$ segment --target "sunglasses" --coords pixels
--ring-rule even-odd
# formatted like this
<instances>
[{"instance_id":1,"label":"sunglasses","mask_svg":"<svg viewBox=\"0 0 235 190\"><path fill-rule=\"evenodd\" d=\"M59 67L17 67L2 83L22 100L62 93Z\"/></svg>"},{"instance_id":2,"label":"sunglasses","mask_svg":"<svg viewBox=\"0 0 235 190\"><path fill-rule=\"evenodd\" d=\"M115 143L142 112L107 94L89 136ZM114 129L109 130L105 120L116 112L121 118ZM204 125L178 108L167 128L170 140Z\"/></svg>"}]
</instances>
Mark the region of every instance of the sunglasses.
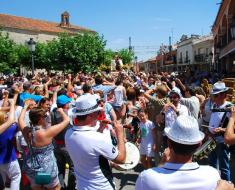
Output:
<instances>
[{"instance_id":1,"label":"sunglasses","mask_svg":"<svg viewBox=\"0 0 235 190\"><path fill-rule=\"evenodd\" d=\"M220 93L216 94L214 94L213 97L216 98L220 96Z\"/></svg>"},{"instance_id":2,"label":"sunglasses","mask_svg":"<svg viewBox=\"0 0 235 190\"><path fill-rule=\"evenodd\" d=\"M180 97L177 96L170 96L170 99L176 99Z\"/></svg>"}]
</instances>

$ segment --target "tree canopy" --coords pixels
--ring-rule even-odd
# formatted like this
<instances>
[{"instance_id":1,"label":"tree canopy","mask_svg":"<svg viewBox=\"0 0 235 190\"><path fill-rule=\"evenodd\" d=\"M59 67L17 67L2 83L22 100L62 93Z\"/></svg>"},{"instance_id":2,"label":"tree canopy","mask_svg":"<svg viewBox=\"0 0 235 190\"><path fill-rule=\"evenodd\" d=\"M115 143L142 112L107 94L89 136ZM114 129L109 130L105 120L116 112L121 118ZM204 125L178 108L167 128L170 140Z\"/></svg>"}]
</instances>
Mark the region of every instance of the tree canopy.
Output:
<instances>
[{"instance_id":1,"label":"tree canopy","mask_svg":"<svg viewBox=\"0 0 235 190\"><path fill-rule=\"evenodd\" d=\"M36 47L34 54L35 68L43 68L47 70L61 70L71 72L77 72L79 71L90 72L94 71L98 69L100 65L104 65L108 67L110 65L114 55L118 54L122 59L124 64L130 63L134 55L126 49L123 49L116 53L109 49L107 50L105 49L106 43L103 36L99 36L98 34L84 33L86 34L76 34L75 36L71 36L67 34L62 34L57 38L53 40L46 43L37 42ZM9 36L4 34L0 32L0 72L14 72L21 65L25 67L31 68L31 57L30 53L28 49L25 45L19 45L12 41Z\"/></svg>"}]
</instances>

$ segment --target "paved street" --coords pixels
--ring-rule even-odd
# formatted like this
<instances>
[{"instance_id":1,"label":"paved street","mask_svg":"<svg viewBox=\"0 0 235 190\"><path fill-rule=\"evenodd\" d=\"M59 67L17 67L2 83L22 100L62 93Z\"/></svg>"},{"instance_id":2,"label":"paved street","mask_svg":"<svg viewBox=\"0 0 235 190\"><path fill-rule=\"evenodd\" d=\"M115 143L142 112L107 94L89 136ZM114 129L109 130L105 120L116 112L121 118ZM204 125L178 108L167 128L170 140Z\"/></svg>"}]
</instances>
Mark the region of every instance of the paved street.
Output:
<instances>
[{"instance_id":1,"label":"paved street","mask_svg":"<svg viewBox=\"0 0 235 190\"><path fill-rule=\"evenodd\" d=\"M117 190L134 190L136 180L137 180L139 173L143 170L140 164L133 169L134 170L124 171L120 171L113 169L113 173L114 175L115 181L117 188Z\"/></svg>"}]
</instances>

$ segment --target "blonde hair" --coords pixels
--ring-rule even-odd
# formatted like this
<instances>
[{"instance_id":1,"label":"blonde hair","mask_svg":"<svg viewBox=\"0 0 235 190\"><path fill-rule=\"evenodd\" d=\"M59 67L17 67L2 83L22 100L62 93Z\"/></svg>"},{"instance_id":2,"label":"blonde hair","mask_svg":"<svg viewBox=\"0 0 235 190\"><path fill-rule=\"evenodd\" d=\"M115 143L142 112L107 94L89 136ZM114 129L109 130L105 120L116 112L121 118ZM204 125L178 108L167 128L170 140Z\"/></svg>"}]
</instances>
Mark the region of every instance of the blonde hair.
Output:
<instances>
[{"instance_id":1,"label":"blonde hair","mask_svg":"<svg viewBox=\"0 0 235 190\"><path fill-rule=\"evenodd\" d=\"M2 125L5 121L6 112L2 111L0 111L0 125Z\"/></svg>"}]
</instances>

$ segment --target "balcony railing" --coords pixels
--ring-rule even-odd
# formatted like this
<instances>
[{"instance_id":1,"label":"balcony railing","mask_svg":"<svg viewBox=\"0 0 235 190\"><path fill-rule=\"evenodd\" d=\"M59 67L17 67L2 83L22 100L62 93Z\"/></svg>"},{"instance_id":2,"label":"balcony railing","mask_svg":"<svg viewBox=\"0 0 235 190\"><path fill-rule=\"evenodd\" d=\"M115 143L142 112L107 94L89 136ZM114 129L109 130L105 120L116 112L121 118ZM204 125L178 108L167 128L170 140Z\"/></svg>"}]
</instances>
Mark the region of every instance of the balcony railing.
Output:
<instances>
[{"instance_id":1,"label":"balcony railing","mask_svg":"<svg viewBox=\"0 0 235 190\"><path fill-rule=\"evenodd\" d=\"M190 63L190 60L187 58L185 58L184 63Z\"/></svg>"},{"instance_id":2,"label":"balcony railing","mask_svg":"<svg viewBox=\"0 0 235 190\"><path fill-rule=\"evenodd\" d=\"M197 54L199 55L195 55L195 62L204 62L205 60L205 54Z\"/></svg>"},{"instance_id":3,"label":"balcony railing","mask_svg":"<svg viewBox=\"0 0 235 190\"><path fill-rule=\"evenodd\" d=\"M199 55L195 55L195 62L200 63L205 63L209 62L209 55L203 54L197 54Z\"/></svg>"},{"instance_id":4,"label":"balcony railing","mask_svg":"<svg viewBox=\"0 0 235 190\"><path fill-rule=\"evenodd\" d=\"M183 62L182 58L181 60L180 58L178 61L178 64L182 64Z\"/></svg>"}]
</instances>

